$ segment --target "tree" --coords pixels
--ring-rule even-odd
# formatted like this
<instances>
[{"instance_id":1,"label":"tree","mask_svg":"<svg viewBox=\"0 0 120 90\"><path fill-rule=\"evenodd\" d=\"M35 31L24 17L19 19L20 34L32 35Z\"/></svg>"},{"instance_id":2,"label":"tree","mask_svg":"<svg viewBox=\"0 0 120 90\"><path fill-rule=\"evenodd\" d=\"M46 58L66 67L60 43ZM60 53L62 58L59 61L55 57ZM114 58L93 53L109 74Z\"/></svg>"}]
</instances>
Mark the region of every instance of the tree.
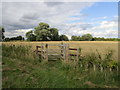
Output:
<instances>
[{"instance_id":1,"label":"tree","mask_svg":"<svg viewBox=\"0 0 120 90\"><path fill-rule=\"evenodd\" d=\"M14 37L10 38L10 41L22 40L23 40L25 39L21 36L16 36L18 37Z\"/></svg>"},{"instance_id":2,"label":"tree","mask_svg":"<svg viewBox=\"0 0 120 90\"><path fill-rule=\"evenodd\" d=\"M86 34L82 36L82 40L85 41L91 41L93 38L94 37L90 34Z\"/></svg>"},{"instance_id":3,"label":"tree","mask_svg":"<svg viewBox=\"0 0 120 90\"><path fill-rule=\"evenodd\" d=\"M32 29L30 32L29 30L26 34L27 41L36 41L36 36L34 35Z\"/></svg>"},{"instance_id":4,"label":"tree","mask_svg":"<svg viewBox=\"0 0 120 90\"><path fill-rule=\"evenodd\" d=\"M50 37L52 41L58 41L59 39L58 29L56 28L50 28L49 30L51 34Z\"/></svg>"},{"instance_id":5,"label":"tree","mask_svg":"<svg viewBox=\"0 0 120 90\"><path fill-rule=\"evenodd\" d=\"M42 23L44 22L40 23L39 24L36 28L35 26L35 31L34 32L36 36L36 40L39 41L55 41L59 40L59 38L58 29L56 28L50 28L50 26L46 23Z\"/></svg>"},{"instance_id":6,"label":"tree","mask_svg":"<svg viewBox=\"0 0 120 90\"><path fill-rule=\"evenodd\" d=\"M50 35L51 35L50 31L49 31L45 29L41 30L40 29L39 33L36 38L37 41L51 41Z\"/></svg>"},{"instance_id":7,"label":"tree","mask_svg":"<svg viewBox=\"0 0 120 90\"><path fill-rule=\"evenodd\" d=\"M41 22L41 23L38 24L40 25L34 28L35 29L34 33L37 35L39 35L40 30L47 29L49 28L49 25L46 23Z\"/></svg>"},{"instance_id":8,"label":"tree","mask_svg":"<svg viewBox=\"0 0 120 90\"><path fill-rule=\"evenodd\" d=\"M2 27L0 27L0 41L3 41L5 37L4 35L5 29Z\"/></svg>"},{"instance_id":9,"label":"tree","mask_svg":"<svg viewBox=\"0 0 120 90\"><path fill-rule=\"evenodd\" d=\"M36 41L36 36L34 34L30 34L28 39L26 40L31 41Z\"/></svg>"},{"instance_id":10,"label":"tree","mask_svg":"<svg viewBox=\"0 0 120 90\"><path fill-rule=\"evenodd\" d=\"M60 41L69 41L68 37L65 35L60 35L59 39L60 37Z\"/></svg>"},{"instance_id":11,"label":"tree","mask_svg":"<svg viewBox=\"0 0 120 90\"><path fill-rule=\"evenodd\" d=\"M29 35L34 33L33 32L32 29L30 32L29 30L26 34L26 38L29 38Z\"/></svg>"}]
</instances>

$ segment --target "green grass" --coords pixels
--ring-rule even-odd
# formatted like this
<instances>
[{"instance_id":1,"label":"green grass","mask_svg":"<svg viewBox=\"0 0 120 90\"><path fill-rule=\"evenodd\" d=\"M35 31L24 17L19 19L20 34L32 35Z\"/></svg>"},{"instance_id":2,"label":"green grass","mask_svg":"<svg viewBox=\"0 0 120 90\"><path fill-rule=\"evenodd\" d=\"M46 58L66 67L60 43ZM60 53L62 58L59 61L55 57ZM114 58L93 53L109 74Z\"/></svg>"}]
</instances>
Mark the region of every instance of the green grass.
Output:
<instances>
[{"instance_id":1,"label":"green grass","mask_svg":"<svg viewBox=\"0 0 120 90\"><path fill-rule=\"evenodd\" d=\"M3 88L119 88L119 82L120 78L118 78L118 72L116 71L109 72L108 70L103 70L105 71L101 72L98 70L94 71L93 68L86 69L84 68L77 67L72 63L65 63L60 61L52 62L54 61L46 62L39 62L41 61L37 58L35 58L33 52L31 52L31 47L25 46L9 46L3 45L2 51L3 50L2 55L3 53L2 66L2 84Z\"/></svg>"}]
</instances>

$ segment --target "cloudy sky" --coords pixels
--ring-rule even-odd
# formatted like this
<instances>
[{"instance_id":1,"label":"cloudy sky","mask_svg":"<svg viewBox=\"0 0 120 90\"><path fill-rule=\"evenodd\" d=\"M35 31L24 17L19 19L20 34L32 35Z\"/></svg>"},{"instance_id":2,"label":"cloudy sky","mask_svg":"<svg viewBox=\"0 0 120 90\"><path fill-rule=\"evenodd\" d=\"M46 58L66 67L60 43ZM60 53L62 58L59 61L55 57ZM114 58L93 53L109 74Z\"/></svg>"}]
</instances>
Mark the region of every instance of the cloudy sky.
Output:
<instances>
[{"instance_id":1,"label":"cloudy sky","mask_svg":"<svg viewBox=\"0 0 120 90\"><path fill-rule=\"evenodd\" d=\"M109 37L115 38L113 37L118 37L118 2L46 2L42 1L44 2L4 2L0 3L0 12L2 9L2 17L0 14L0 19L2 19L2 23L0 23L0 25L4 26L5 30L6 30L5 35L7 37L11 37L20 35L25 36L25 33L29 31L30 30L34 30L34 26L35 27L39 24L37 23L43 22L48 23L51 27L55 27L59 29L59 33L62 34L66 34L69 38L73 35L75 35L80 36L84 34L89 33L96 37L106 37L111 38Z\"/></svg>"}]
</instances>

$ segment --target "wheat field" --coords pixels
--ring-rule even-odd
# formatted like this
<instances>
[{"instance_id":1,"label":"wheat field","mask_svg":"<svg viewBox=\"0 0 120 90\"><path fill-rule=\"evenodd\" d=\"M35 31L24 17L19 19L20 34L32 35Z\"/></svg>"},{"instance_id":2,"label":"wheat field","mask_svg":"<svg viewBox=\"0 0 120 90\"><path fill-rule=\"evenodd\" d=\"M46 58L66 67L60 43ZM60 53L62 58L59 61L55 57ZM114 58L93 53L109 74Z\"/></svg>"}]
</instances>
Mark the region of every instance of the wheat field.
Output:
<instances>
[{"instance_id":1,"label":"wheat field","mask_svg":"<svg viewBox=\"0 0 120 90\"><path fill-rule=\"evenodd\" d=\"M113 50L114 52L114 56L113 57L117 60L118 60L118 56L119 56L118 52L119 50L118 49L119 45L118 41L49 41L35 42L21 42L17 41L19 42L4 42L1 44L12 45L26 45L24 46L28 45L26 46L31 46L31 48L34 52L36 46L39 45L43 44L41 43L53 44L68 43L70 47L77 48L81 48L82 50L82 54L84 55L90 53L94 53L95 51L95 54L97 49L99 53L103 55L108 51L106 50Z\"/></svg>"}]
</instances>

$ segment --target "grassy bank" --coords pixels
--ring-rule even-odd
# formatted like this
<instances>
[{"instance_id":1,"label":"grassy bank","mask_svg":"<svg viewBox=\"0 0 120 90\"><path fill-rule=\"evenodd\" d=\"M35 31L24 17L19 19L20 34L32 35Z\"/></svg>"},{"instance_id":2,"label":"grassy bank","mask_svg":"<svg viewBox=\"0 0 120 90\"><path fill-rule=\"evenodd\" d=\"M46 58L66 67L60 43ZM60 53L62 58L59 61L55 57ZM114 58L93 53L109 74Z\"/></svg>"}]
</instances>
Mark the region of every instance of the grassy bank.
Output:
<instances>
[{"instance_id":1,"label":"grassy bank","mask_svg":"<svg viewBox=\"0 0 120 90\"><path fill-rule=\"evenodd\" d=\"M3 56L2 61L2 72L3 70L2 76L3 74L2 80L2 84L3 88L118 88L119 86L119 80L120 80L118 72L115 70L111 71L111 72L108 70L98 71L100 70L93 70L93 68L91 67L87 68L83 67L87 64L84 63L84 66L81 67L81 64L77 65L77 66L73 63L64 63L60 61L52 62L53 61L47 62L39 62L41 61L37 58L35 56L30 46L19 46L21 45L15 46L11 46L3 45L2 51ZM95 59L97 57L92 57L95 55L90 54L83 58L80 58L79 63L81 63L81 61L89 59L91 56L91 59ZM109 57L110 60L113 57Z\"/></svg>"}]
</instances>

